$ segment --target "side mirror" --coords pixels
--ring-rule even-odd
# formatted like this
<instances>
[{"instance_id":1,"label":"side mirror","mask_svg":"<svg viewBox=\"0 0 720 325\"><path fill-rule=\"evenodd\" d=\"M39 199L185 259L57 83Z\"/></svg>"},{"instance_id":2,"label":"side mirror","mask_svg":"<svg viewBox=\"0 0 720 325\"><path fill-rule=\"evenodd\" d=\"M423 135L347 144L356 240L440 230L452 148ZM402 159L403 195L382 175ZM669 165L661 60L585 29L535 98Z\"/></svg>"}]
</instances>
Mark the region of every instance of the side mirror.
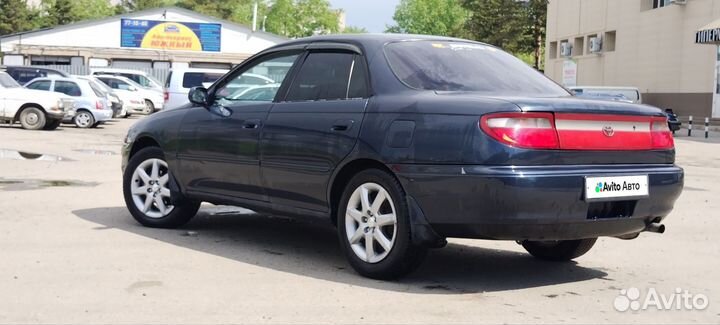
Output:
<instances>
[{"instance_id":1,"label":"side mirror","mask_svg":"<svg viewBox=\"0 0 720 325\"><path fill-rule=\"evenodd\" d=\"M202 87L195 87L191 88L188 94L188 100L193 104L207 107L208 105L209 107L208 98L208 92L206 88Z\"/></svg>"}]
</instances>

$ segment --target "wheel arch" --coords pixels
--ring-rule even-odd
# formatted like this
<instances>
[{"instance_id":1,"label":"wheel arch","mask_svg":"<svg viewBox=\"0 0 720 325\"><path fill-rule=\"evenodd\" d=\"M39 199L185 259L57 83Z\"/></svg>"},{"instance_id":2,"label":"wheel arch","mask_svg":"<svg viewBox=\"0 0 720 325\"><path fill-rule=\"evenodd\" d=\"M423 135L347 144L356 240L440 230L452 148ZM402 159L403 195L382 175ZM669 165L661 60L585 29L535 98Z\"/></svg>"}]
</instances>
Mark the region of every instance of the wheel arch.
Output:
<instances>
[{"instance_id":1,"label":"wheel arch","mask_svg":"<svg viewBox=\"0 0 720 325\"><path fill-rule=\"evenodd\" d=\"M340 170L336 174L332 181L328 195L330 204L330 214L331 222L335 225L337 225L337 211L340 199L346 186L354 175L364 170L371 169L377 169L382 170L397 178L390 168L378 160L367 158L359 158L349 162L342 166Z\"/></svg>"},{"instance_id":2,"label":"wheel arch","mask_svg":"<svg viewBox=\"0 0 720 325\"><path fill-rule=\"evenodd\" d=\"M32 107L40 109L44 114L47 114L47 112L42 105L35 103L24 103L18 110L15 115L13 119L13 123L19 121L20 116L25 109Z\"/></svg>"},{"instance_id":3,"label":"wheel arch","mask_svg":"<svg viewBox=\"0 0 720 325\"><path fill-rule=\"evenodd\" d=\"M129 154L128 159L132 158L137 152L145 148L150 147L156 147L162 149L158 141L152 137L148 135L142 135L136 139L133 144Z\"/></svg>"}]
</instances>

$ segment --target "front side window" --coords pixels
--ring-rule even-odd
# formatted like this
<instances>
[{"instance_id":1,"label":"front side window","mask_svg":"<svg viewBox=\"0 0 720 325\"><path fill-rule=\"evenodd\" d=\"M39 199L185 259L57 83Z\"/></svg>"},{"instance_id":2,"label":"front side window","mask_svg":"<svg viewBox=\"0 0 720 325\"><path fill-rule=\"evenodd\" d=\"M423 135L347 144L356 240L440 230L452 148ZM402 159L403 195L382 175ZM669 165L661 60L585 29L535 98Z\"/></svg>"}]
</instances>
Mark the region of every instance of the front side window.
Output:
<instances>
[{"instance_id":1,"label":"front side window","mask_svg":"<svg viewBox=\"0 0 720 325\"><path fill-rule=\"evenodd\" d=\"M274 55L266 59L261 61L233 77L224 85L220 86L215 93L215 100L221 105L229 105L240 102L268 102L274 99L280 87L293 65L299 54L284 55Z\"/></svg>"},{"instance_id":2,"label":"front side window","mask_svg":"<svg viewBox=\"0 0 720 325\"><path fill-rule=\"evenodd\" d=\"M25 87L29 89L48 91L49 91L51 86L51 81L47 80L41 80L33 82Z\"/></svg>"},{"instance_id":3,"label":"front side window","mask_svg":"<svg viewBox=\"0 0 720 325\"><path fill-rule=\"evenodd\" d=\"M358 78L351 83L351 75L354 69L355 55L350 53L328 52L314 52L309 54L288 92L286 100L291 101L330 100L346 99L350 97L349 91L352 87L353 96L364 97L358 94L358 85L362 85L360 92L364 89L365 81L364 77ZM356 74L360 72L364 73L364 68L358 67Z\"/></svg>"},{"instance_id":4,"label":"front side window","mask_svg":"<svg viewBox=\"0 0 720 325\"><path fill-rule=\"evenodd\" d=\"M549 97L570 96L568 92L545 76L515 57L497 48L477 43L454 41L409 41L388 44L385 48L388 63L398 79L408 86L415 89L439 91L460 91L477 92L492 95L507 95Z\"/></svg>"},{"instance_id":5,"label":"front side window","mask_svg":"<svg viewBox=\"0 0 720 325\"><path fill-rule=\"evenodd\" d=\"M79 87L75 82L63 81L57 80L59 81L55 81L55 85L54 90L56 92L62 93L67 95L77 97L82 95L81 89Z\"/></svg>"}]
</instances>

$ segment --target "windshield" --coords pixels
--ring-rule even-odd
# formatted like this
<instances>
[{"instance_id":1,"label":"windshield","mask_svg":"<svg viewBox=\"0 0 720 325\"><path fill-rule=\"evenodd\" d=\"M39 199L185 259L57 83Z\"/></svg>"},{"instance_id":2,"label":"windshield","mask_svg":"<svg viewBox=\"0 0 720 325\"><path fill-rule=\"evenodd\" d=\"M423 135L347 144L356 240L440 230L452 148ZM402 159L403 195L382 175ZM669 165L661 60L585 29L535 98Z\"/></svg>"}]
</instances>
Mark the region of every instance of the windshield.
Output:
<instances>
[{"instance_id":1,"label":"windshield","mask_svg":"<svg viewBox=\"0 0 720 325\"><path fill-rule=\"evenodd\" d=\"M388 44L385 49L386 55L391 68L397 77L410 88L440 91L467 91L480 92L497 95L536 96L549 97L570 95L567 91L517 58L494 47L475 43L455 41L408 41Z\"/></svg>"},{"instance_id":2,"label":"windshield","mask_svg":"<svg viewBox=\"0 0 720 325\"><path fill-rule=\"evenodd\" d=\"M13 78L6 73L0 73L0 87L3 88L17 88L21 87Z\"/></svg>"}]
</instances>

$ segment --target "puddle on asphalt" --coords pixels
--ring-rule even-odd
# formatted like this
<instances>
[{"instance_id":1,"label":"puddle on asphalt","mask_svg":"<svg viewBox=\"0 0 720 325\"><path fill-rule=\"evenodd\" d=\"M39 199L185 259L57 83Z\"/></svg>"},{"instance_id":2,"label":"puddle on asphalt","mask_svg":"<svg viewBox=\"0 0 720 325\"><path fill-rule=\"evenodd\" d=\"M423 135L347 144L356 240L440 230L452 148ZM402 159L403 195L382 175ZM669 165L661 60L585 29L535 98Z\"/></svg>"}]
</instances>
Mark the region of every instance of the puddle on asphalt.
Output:
<instances>
[{"instance_id":1,"label":"puddle on asphalt","mask_svg":"<svg viewBox=\"0 0 720 325\"><path fill-rule=\"evenodd\" d=\"M21 151L10 149L0 149L0 159L13 160L26 160L49 161L72 161L72 159L60 156L48 154L44 154Z\"/></svg>"},{"instance_id":2,"label":"puddle on asphalt","mask_svg":"<svg viewBox=\"0 0 720 325\"><path fill-rule=\"evenodd\" d=\"M26 179L8 179L0 178L0 191L13 191L32 190L53 187L65 187L78 186L83 187L96 186L99 184L95 182L88 182L69 180L48 180Z\"/></svg>"},{"instance_id":3,"label":"puddle on asphalt","mask_svg":"<svg viewBox=\"0 0 720 325\"><path fill-rule=\"evenodd\" d=\"M83 153L85 154L98 155L117 155L118 153L113 151L107 150L84 149L83 149L77 149L72 151Z\"/></svg>"}]
</instances>

